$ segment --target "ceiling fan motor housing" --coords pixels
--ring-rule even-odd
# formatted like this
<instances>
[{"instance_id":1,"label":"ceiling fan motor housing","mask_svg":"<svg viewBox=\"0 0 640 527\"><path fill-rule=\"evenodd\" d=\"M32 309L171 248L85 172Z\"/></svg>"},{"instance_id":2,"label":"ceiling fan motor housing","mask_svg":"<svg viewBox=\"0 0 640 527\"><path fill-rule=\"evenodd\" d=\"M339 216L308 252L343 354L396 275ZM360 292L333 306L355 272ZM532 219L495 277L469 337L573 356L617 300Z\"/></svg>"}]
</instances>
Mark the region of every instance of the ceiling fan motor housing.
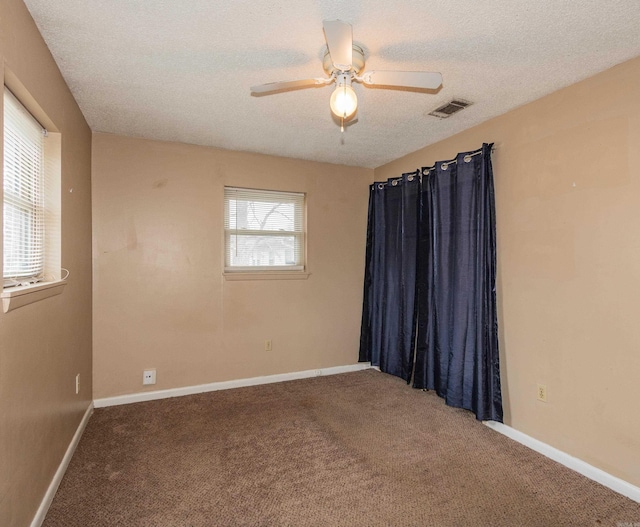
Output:
<instances>
[{"instance_id":1,"label":"ceiling fan motor housing","mask_svg":"<svg viewBox=\"0 0 640 527\"><path fill-rule=\"evenodd\" d=\"M352 49L352 67L351 71L358 75L363 70L365 62L363 49L359 46L353 44ZM341 73L333 65L328 48L326 49L323 60L323 68L328 75L332 75L334 73Z\"/></svg>"}]
</instances>

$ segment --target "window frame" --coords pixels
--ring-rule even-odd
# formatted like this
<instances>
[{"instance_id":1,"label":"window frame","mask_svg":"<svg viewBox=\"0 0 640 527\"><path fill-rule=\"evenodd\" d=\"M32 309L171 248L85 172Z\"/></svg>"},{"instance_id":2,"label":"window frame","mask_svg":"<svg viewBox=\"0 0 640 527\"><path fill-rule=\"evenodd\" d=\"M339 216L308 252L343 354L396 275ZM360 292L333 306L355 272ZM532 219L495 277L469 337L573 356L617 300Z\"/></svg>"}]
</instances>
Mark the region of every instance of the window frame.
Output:
<instances>
[{"instance_id":1,"label":"window frame","mask_svg":"<svg viewBox=\"0 0 640 527\"><path fill-rule=\"evenodd\" d=\"M61 226L62 134L28 90L10 70L5 67L4 83L3 88L8 91L19 104L21 111L25 111L37 123L39 131L46 131L43 143L43 184L42 188L43 202L43 223L44 227L43 244L43 267L37 281L24 279L9 283L7 287L3 287L0 294L3 312L7 313L23 306L61 294L65 288L69 274L68 270L62 268ZM7 112L3 90L2 109L2 138L3 144L5 139L4 128ZM6 154L5 148L2 148L2 188L4 188L4 161ZM3 266L3 286L6 284L4 277L4 239L1 259ZM4 198L0 215L4 230ZM62 277L62 271L66 271L66 277Z\"/></svg>"},{"instance_id":2,"label":"window frame","mask_svg":"<svg viewBox=\"0 0 640 527\"><path fill-rule=\"evenodd\" d=\"M224 186L223 193L223 273L227 279L260 279L272 277L277 278L293 279L301 277L307 278L306 245L307 232L306 215L306 192L284 191L231 186ZM292 203L298 208L294 209L294 230L276 230L238 229L237 224L232 227L230 204L232 192L238 192L241 197L247 197L244 201L251 202L251 196L257 202L265 200L270 197L282 203ZM293 237L298 249L293 251L298 257L295 264L287 265L231 265L230 257L231 249L231 238L240 233L244 235L269 238Z\"/></svg>"},{"instance_id":3,"label":"window frame","mask_svg":"<svg viewBox=\"0 0 640 527\"><path fill-rule=\"evenodd\" d=\"M46 263L46 252L47 238L45 217L47 213L45 202L45 164L47 131L13 92L5 85L3 93L4 116L3 125L3 221L3 289L40 282L44 279ZM15 218L11 221L12 226L23 219L29 225L27 229L13 229L15 237L29 240L20 248L10 247L7 243L7 210L10 206L15 212ZM10 262L15 272L7 274L7 253L12 254L19 253L19 258ZM14 129L8 130L9 110L16 118L17 123ZM11 181L7 181L9 164L20 169L10 172L22 172L15 174ZM17 191L9 192L8 183L13 183ZM30 168L29 173L25 178L23 174L25 165ZM13 136L12 144L16 148L9 148L9 135ZM8 159L9 150L16 154L12 159ZM40 134L37 142L31 136ZM14 106L10 111L9 105Z\"/></svg>"}]
</instances>

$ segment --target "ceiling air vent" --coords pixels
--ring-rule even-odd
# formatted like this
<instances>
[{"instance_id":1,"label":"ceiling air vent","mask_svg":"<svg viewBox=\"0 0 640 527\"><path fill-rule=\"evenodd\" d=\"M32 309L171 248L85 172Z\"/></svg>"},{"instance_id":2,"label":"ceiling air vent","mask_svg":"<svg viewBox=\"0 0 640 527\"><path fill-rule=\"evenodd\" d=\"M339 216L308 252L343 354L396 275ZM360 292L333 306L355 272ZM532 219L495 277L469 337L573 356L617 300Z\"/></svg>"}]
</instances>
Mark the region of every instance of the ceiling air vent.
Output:
<instances>
[{"instance_id":1,"label":"ceiling air vent","mask_svg":"<svg viewBox=\"0 0 640 527\"><path fill-rule=\"evenodd\" d=\"M456 113L471 105L473 103L460 99L454 99L449 102L439 107L433 111L428 114L429 115L443 119L447 118Z\"/></svg>"}]
</instances>

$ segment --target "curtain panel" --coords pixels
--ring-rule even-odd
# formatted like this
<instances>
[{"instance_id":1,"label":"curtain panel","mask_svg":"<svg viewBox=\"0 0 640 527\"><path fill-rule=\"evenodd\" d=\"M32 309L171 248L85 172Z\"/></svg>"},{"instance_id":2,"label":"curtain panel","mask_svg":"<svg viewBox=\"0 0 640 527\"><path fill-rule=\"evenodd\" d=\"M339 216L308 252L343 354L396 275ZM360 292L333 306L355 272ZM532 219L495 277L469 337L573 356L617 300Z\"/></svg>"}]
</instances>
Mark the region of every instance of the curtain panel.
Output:
<instances>
[{"instance_id":1,"label":"curtain panel","mask_svg":"<svg viewBox=\"0 0 640 527\"><path fill-rule=\"evenodd\" d=\"M451 161L437 162L434 166L371 186L361 339L359 359L380 367L381 371L400 377L417 388L435 390L449 405L473 411L479 420L493 420L501 422L503 417L500 381L496 292L496 246L495 201L491 160L491 144L484 144L480 150L460 153Z\"/></svg>"},{"instance_id":2,"label":"curtain panel","mask_svg":"<svg viewBox=\"0 0 640 527\"><path fill-rule=\"evenodd\" d=\"M418 221L420 202L420 178L417 172L381 183L370 185L369 222L367 237L367 253L365 271L364 301L360 349L360 361L370 361L384 371L410 382L413 370L414 345L416 333L415 304L417 285Z\"/></svg>"}]
</instances>

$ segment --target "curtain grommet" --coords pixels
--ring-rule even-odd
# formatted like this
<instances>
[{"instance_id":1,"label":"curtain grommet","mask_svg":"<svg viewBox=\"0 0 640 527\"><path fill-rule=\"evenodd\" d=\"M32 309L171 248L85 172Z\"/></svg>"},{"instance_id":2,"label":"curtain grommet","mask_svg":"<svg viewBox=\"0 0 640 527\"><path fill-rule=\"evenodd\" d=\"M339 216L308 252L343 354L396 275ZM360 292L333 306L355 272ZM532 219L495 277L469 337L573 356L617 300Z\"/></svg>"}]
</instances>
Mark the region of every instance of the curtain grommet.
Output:
<instances>
[{"instance_id":1,"label":"curtain grommet","mask_svg":"<svg viewBox=\"0 0 640 527\"><path fill-rule=\"evenodd\" d=\"M441 165L441 169L446 171L448 168L448 164L444 163Z\"/></svg>"},{"instance_id":2,"label":"curtain grommet","mask_svg":"<svg viewBox=\"0 0 640 527\"><path fill-rule=\"evenodd\" d=\"M409 176L408 175L408 180L409 182L413 181L414 177L413 175Z\"/></svg>"},{"instance_id":3,"label":"curtain grommet","mask_svg":"<svg viewBox=\"0 0 640 527\"><path fill-rule=\"evenodd\" d=\"M392 182L392 186L397 186L398 182L397 180L393 180Z\"/></svg>"},{"instance_id":4,"label":"curtain grommet","mask_svg":"<svg viewBox=\"0 0 640 527\"><path fill-rule=\"evenodd\" d=\"M379 185L378 183L378 189L383 189L384 187L384 183L380 183Z\"/></svg>"},{"instance_id":5,"label":"curtain grommet","mask_svg":"<svg viewBox=\"0 0 640 527\"><path fill-rule=\"evenodd\" d=\"M464 158L464 162L467 163L471 162L472 156L470 155L466 155Z\"/></svg>"}]
</instances>

